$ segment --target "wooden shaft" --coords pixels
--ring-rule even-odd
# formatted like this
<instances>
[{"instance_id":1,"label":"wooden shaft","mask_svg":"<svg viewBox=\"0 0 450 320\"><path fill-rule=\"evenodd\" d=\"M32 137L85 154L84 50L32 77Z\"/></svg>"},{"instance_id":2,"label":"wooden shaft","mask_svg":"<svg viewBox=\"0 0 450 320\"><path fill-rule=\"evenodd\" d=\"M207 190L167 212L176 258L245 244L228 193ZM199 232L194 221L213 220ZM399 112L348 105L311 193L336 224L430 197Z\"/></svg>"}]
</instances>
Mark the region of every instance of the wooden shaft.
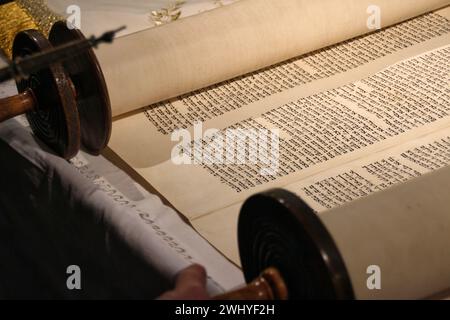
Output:
<instances>
[{"instance_id":1,"label":"wooden shaft","mask_svg":"<svg viewBox=\"0 0 450 320\"><path fill-rule=\"evenodd\" d=\"M35 98L33 93L31 89L29 89L17 95L1 99L0 100L0 122L4 121L32 110L35 109L36 105Z\"/></svg>"},{"instance_id":2,"label":"wooden shaft","mask_svg":"<svg viewBox=\"0 0 450 320\"><path fill-rule=\"evenodd\" d=\"M269 268L262 273L261 276L256 279L247 286L241 289L215 297L215 300L288 300L288 292L286 284L278 270L274 268Z\"/></svg>"}]
</instances>

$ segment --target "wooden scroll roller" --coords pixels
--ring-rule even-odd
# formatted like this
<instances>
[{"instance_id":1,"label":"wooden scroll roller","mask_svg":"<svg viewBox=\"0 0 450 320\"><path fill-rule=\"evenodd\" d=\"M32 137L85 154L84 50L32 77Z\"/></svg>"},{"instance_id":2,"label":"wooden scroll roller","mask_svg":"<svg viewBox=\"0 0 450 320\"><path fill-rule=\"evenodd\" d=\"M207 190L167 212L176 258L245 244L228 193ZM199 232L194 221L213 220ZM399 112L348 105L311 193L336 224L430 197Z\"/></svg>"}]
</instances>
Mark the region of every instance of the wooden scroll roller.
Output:
<instances>
[{"instance_id":1,"label":"wooden scroll roller","mask_svg":"<svg viewBox=\"0 0 450 320\"><path fill-rule=\"evenodd\" d=\"M246 287L239 290L216 297L221 300L274 300L297 299L354 299L352 286L345 266L338 250L330 235L316 214L297 196L285 190L276 189L251 197L244 205L240 214L238 226L238 235L240 256L245 278L250 284Z\"/></svg>"},{"instance_id":2,"label":"wooden scroll roller","mask_svg":"<svg viewBox=\"0 0 450 320\"><path fill-rule=\"evenodd\" d=\"M97 39L87 40L79 30L68 28L65 22L60 21L53 25L48 39L37 30L29 30L18 33L15 38L13 46L13 60L24 63L29 56L41 54L44 59L44 55L55 47L61 47L60 52L57 56L60 62L54 62L49 66L22 77L16 79L19 95L6 98L0 100L0 122L25 113L34 133L44 142L62 157L69 159L77 154L81 145L91 154L98 155L106 146L109 140L111 131L111 110L109 97L104 78L96 57L91 47ZM109 32L110 40L115 32ZM73 54L77 50L84 53ZM36 63L34 59L29 59L31 63ZM70 43L74 45L68 49ZM67 50L64 51L64 44Z\"/></svg>"},{"instance_id":3,"label":"wooden scroll roller","mask_svg":"<svg viewBox=\"0 0 450 320\"><path fill-rule=\"evenodd\" d=\"M450 187L450 167L446 167L416 179L410 183L402 184L318 214L297 196L285 190L276 189L252 196L242 207L238 222L238 242L242 267L246 280L250 282L257 278L250 286L239 291L219 297L221 299L251 299L285 297L296 299L448 299L450 282L450 261L449 242L450 219L448 208L448 191ZM373 282L373 270L374 266L378 271L378 280Z\"/></svg>"}]
</instances>

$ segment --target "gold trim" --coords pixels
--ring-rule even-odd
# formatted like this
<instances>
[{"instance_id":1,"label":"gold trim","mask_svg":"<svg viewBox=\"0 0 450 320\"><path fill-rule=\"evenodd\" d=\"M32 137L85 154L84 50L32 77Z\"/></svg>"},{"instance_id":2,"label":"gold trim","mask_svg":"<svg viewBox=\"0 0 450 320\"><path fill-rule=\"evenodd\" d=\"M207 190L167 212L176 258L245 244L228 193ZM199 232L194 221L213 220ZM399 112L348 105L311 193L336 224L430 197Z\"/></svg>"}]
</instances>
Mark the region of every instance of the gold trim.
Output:
<instances>
[{"instance_id":1,"label":"gold trim","mask_svg":"<svg viewBox=\"0 0 450 320\"><path fill-rule=\"evenodd\" d=\"M0 6L0 21L2 22L0 26L0 47L11 59L12 53L12 46L15 35L19 32L30 29L36 29L42 31L47 36L53 24L62 18L51 11L47 5L45 0L17 0Z\"/></svg>"},{"instance_id":2,"label":"gold trim","mask_svg":"<svg viewBox=\"0 0 450 320\"><path fill-rule=\"evenodd\" d=\"M38 27L38 29L48 35L54 23L61 20L65 19L52 11L48 6L46 0L16 0L17 4L25 10L34 20Z\"/></svg>"},{"instance_id":3,"label":"gold trim","mask_svg":"<svg viewBox=\"0 0 450 320\"><path fill-rule=\"evenodd\" d=\"M36 29L37 25L32 17L15 2L11 2L4 5L0 6L0 21L2 21L0 28L0 46L9 58L12 54L12 46L15 35L19 32L24 30L31 29Z\"/></svg>"}]
</instances>

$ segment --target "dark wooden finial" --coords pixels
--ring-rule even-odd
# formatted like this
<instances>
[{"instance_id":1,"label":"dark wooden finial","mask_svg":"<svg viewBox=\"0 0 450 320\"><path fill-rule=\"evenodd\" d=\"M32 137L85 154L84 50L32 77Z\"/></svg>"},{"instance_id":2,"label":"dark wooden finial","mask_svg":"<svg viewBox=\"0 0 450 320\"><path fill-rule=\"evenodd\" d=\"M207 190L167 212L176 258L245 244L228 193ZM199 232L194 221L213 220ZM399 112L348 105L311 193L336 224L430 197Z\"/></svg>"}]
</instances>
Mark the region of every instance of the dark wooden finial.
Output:
<instances>
[{"instance_id":1,"label":"dark wooden finial","mask_svg":"<svg viewBox=\"0 0 450 320\"><path fill-rule=\"evenodd\" d=\"M215 300L288 300L288 292L287 287L282 277L277 269L273 268L269 268L264 271L261 276L254 280L247 286L241 289L215 297Z\"/></svg>"},{"instance_id":2,"label":"dark wooden finial","mask_svg":"<svg viewBox=\"0 0 450 320\"><path fill-rule=\"evenodd\" d=\"M35 109L36 103L34 95L31 89L29 89L15 96L0 99L0 122L7 120L14 117L25 113Z\"/></svg>"},{"instance_id":3,"label":"dark wooden finial","mask_svg":"<svg viewBox=\"0 0 450 320\"><path fill-rule=\"evenodd\" d=\"M65 22L57 22L53 27L47 40L39 31L29 30L18 33L15 38L13 46L13 56L15 63L6 68L2 69L4 77L15 77L19 92L17 96L0 99L0 122L21 114L26 114L34 133L45 143L62 157L69 159L77 154L82 144L90 154L98 155L108 144L111 132L111 110L109 96L101 69L91 46L106 40L102 38L86 40L79 30L68 28ZM49 57L53 57L63 62L55 62ZM110 33L111 38L115 31ZM44 63L45 67L39 66Z\"/></svg>"},{"instance_id":4,"label":"dark wooden finial","mask_svg":"<svg viewBox=\"0 0 450 320\"><path fill-rule=\"evenodd\" d=\"M240 213L238 227L238 237L240 256L245 278L249 282L258 277L260 273L268 268L276 268L280 279L282 278L290 299L352 299L354 295L349 275L337 246L326 228L314 211L296 195L285 190L275 189L253 196L244 203ZM277 284L282 283L278 280L271 287L272 292L277 292Z\"/></svg>"}]
</instances>

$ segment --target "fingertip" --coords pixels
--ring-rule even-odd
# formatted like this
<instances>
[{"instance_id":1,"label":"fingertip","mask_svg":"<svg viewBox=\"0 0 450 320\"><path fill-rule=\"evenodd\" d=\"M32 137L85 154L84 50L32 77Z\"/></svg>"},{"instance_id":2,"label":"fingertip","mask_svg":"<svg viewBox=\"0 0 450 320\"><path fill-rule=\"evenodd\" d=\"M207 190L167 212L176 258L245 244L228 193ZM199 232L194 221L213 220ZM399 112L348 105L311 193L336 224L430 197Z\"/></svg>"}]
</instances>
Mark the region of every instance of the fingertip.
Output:
<instances>
[{"instance_id":1,"label":"fingertip","mask_svg":"<svg viewBox=\"0 0 450 320\"><path fill-rule=\"evenodd\" d=\"M206 269L202 266L198 264L193 264L182 271L178 274L177 279L177 284L180 285L184 285L189 284L194 286L197 285L204 286L206 283L207 273Z\"/></svg>"},{"instance_id":2,"label":"fingertip","mask_svg":"<svg viewBox=\"0 0 450 320\"><path fill-rule=\"evenodd\" d=\"M206 279L207 273L206 268L199 264L193 264L188 268L193 272L194 272L200 276L204 276Z\"/></svg>"}]
</instances>

